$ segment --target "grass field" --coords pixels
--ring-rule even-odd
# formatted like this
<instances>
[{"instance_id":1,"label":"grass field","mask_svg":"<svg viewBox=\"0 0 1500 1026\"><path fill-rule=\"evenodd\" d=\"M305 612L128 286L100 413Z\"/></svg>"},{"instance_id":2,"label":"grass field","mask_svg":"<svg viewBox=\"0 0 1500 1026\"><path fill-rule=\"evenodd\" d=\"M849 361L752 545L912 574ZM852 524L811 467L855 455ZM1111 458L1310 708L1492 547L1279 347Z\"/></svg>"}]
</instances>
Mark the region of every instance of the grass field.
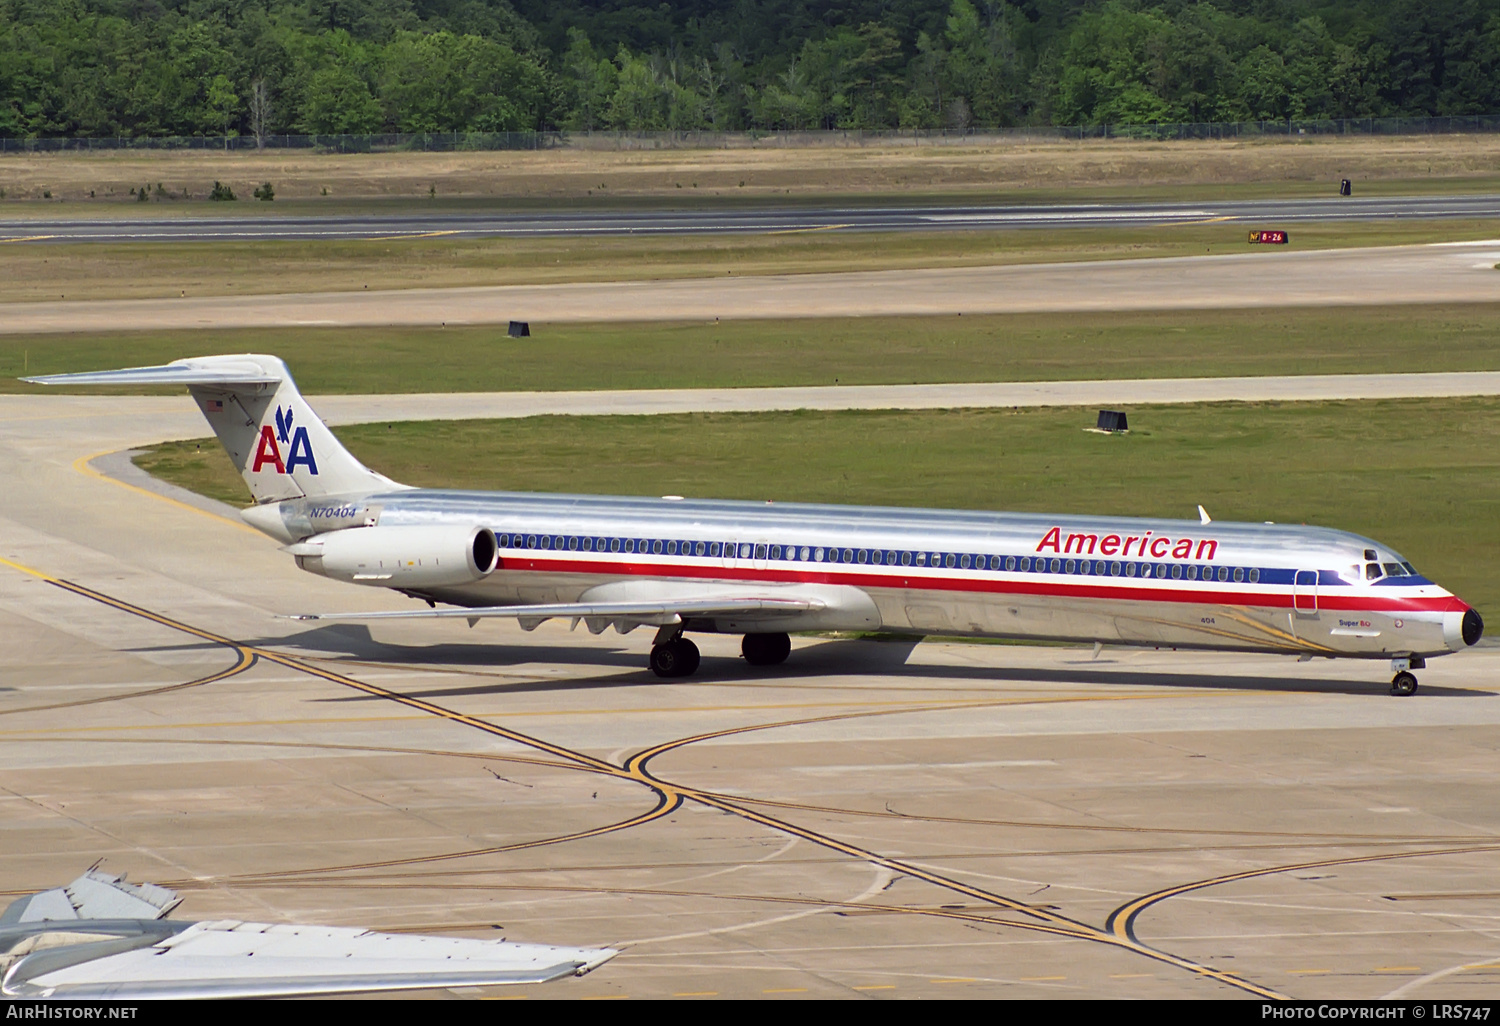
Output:
<instances>
[{"instance_id":1,"label":"grass field","mask_svg":"<svg viewBox=\"0 0 1500 1026\"><path fill-rule=\"evenodd\" d=\"M969 266L1192 255L1246 251L1249 221L1176 226L882 233L813 231L776 234L651 237L420 239L151 243L20 242L0 244L0 302L261 294L629 280ZM1474 240L1500 237L1500 220L1408 221L1391 220L1297 226L1291 233L1290 250Z\"/></svg>"},{"instance_id":2,"label":"grass field","mask_svg":"<svg viewBox=\"0 0 1500 1026\"><path fill-rule=\"evenodd\" d=\"M1249 311L1193 311L726 322L534 325L531 339L510 340L499 327L251 330L204 335L194 331L91 336L0 337L0 392L49 390L16 381L17 376L159 363L214 352L265 352L282 356L307 394L463 391L502 391L861 384L1483 370L1500 370L1500 304Z\"/></svg>"},{"instance_id":3,"label":"grass field","mask_svg":"<svg viewBox=\"0 0 1500 1026\"><path fill-rule=\"evenodd\" d=\"M1322 524L1366 534L1393 546L1422 570L1495 618L1500 602L1500 400L1477 399L1287 404L1213 404L1132 408L1129 436L1088 433L1092 410L1059 409L561 418L361 425L338 431L355 456L406 484L529 491L712 497L1193 518L1199 502L1217 519ZM243 485L217 443L210 441L166 444L136 461L149 471L187 487L242 505L248 499Z\"/></svg>"},{"instance_id":4,"label":"grass field","mask_svg":"<svg viewBox=\"0 0 1500 1026\"><path fill-rule=\"evenodd\" d=\"M112 151L7 155L0 158L4 217L31 210L52 216L115 209L135 217L146 211L200 207L219 215L292 205L331 212L463 200L495 208L593 200L610 206L652 200L678 204L704 197L717 202L887 197L913 203L946 199L1014 201L1148 198L1169 194L1184 198L1327 194L1346 176L1361 194L1500 190L1500 135L1440 136L1333 136L1217 141L1180 141L982 139L915 145L911 140L788 146L769 140L757 146L704 149L564 149L505 152L326 154L309 151ZM215 180L227 182L242 199L240 203L202 203ZM275 185L277 201L268 205L250 200L251 190L266 180ZM130 190L160 183L163 199L138 204Z\"/></svg>"}]
</instances>

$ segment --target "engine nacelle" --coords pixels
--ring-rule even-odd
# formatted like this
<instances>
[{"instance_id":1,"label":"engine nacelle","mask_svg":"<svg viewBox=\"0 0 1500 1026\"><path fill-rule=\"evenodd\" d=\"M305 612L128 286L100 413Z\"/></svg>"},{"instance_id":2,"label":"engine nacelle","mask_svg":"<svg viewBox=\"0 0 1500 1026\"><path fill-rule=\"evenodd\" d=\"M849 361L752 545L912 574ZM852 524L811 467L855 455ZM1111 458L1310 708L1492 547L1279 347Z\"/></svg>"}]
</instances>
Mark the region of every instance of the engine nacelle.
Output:
<instances>
[{"instance_id":1,"label":"engine nacelle","mask_svg":"<svg viewBox=\"0 0 1500 1026\"><path fill-rule=\"evenodd\" d=\"M478 581L493 571L498 564L498 546L493 532L483 527L451 525L419 525L411 526L375 526L344 529L320 534L288 547L302 570L350 583L415 590L462 585Z\"/></svg>"}]
</instances>

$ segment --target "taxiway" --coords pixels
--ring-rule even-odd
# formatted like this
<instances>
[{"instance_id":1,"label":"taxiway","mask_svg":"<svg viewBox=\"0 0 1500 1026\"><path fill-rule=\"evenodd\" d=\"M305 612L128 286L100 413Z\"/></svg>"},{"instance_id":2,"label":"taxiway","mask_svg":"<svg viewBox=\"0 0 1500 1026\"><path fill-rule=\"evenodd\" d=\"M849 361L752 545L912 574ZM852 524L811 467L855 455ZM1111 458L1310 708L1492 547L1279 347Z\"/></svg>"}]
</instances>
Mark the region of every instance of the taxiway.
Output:
<instances>
[{"instance_id":1,"label":"taxiway","mask_svg":"<svg viewBox=\"0 0 1500 1026\"><path fill-rule=\"evenodd\" d=\"M665 684L644 669L645 636L424 623L317 627L276 618L277 613L384 606L402 600L313 578L225 510L124 486L90 466L90 456L161 437L173 428L129 406L177 400L0 396L0 707L0 891L30 892L93 862L183 891L182 916L295 920L625 947L618 959L584 979L505 993L584 997L1492 997L1499 983L1500 853L1500 649L1489 644L1431 664L1414 698L1388 696L1383 664L1121 650L803 638L786 666L769 673L744 666L733 638L706 638L700 676ZM387 418L387 397L372 398L361 416ZM359 419L358 397L344 397L343 418Z\"/></svg>"}]
</instances>

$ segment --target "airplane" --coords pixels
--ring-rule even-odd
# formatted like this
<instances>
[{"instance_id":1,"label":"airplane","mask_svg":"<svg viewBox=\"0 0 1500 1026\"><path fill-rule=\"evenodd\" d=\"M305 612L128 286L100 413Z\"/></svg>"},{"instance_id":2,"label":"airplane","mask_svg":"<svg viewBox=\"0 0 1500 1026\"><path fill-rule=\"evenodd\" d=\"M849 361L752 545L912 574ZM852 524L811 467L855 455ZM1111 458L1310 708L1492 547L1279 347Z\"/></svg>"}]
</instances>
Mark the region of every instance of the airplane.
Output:
<instances>
[{"instance_id":1,"label":"airplane","mask_svg":"<svg viewBox=\"0 0 1500 1026\"><path fill-rule=\"evenodd\" d=\"M661 678L685 676L699 668L699 651L686 633L741 633L743 657L753 666L773 666L788 659L792 631L859 631L1063 641L1105 644L1390 660L1393 694L1413 695L1426 659L1472 647L1484 632L1480 614L1379 542L1330 528L1212 521L1200 505L1197 521L654 498L413 489L370 470L349 454L301 397L284 362L273 356L246 354L182 359L166 365L22 379L56 385L181 384L187 388L241 473L255 501L241 516L280 543L304 571L345 582L389 589L426 603L429 609L305 615L298 619L464 619L509 618L528 631L555 617L597 633L655 627L648 665Z\"/></svg>"},{"instance_id":2,"label":"airplane","mask_svg":"<svg viewBox=\"0 0 1500 1026\"><path fill-rule=\"evenodd\" d=\"M0 914L0 998L64 1001L212 998L255 998L540 983L586 974L619 953L610 948L574 948L413 934L384 934L356 928L242 922L238 920L182 921L165 918L182 900L173 890L149 883L132 884L95 866L67 885L17 897Z\"/></svg>"}]
</instances>

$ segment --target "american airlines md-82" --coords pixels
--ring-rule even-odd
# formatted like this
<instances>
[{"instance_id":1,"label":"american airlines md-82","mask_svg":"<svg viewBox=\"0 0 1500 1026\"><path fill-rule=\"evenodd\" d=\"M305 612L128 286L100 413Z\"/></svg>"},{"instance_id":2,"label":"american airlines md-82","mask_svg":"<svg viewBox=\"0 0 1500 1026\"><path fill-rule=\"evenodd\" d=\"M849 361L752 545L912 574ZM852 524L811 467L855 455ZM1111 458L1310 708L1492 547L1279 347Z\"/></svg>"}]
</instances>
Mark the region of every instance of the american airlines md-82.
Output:
<instances>
[{"instance_id":1,"label":"american airlines md-82","mask_svg":"<svg viewBox=\"0 0 1500 1026\"><path fill-rule=\"evenodd\" d=\"M596 632L655 627L649 666L662 678L692 674L700 658L686 631L743 634L742 653L752 665L777 665L790 654L789 631L863 631L978 636L1390 660L1393 693L1412 694L1425 659L1473 646L1484 631L1479 614L1378 541L1323 527L1103 517L415 489L398 484L358 463L304 402L282 360L261 354L184 359L164 366L29 378L50 385L182 384L187 387L245 479L256 503L241 513L249 524L282 543L303 570L337 580L390 589L426 602L429 609L326 616L322 618L511 618L527 631L554 617Z\"/></svg>"}]
</instances>

